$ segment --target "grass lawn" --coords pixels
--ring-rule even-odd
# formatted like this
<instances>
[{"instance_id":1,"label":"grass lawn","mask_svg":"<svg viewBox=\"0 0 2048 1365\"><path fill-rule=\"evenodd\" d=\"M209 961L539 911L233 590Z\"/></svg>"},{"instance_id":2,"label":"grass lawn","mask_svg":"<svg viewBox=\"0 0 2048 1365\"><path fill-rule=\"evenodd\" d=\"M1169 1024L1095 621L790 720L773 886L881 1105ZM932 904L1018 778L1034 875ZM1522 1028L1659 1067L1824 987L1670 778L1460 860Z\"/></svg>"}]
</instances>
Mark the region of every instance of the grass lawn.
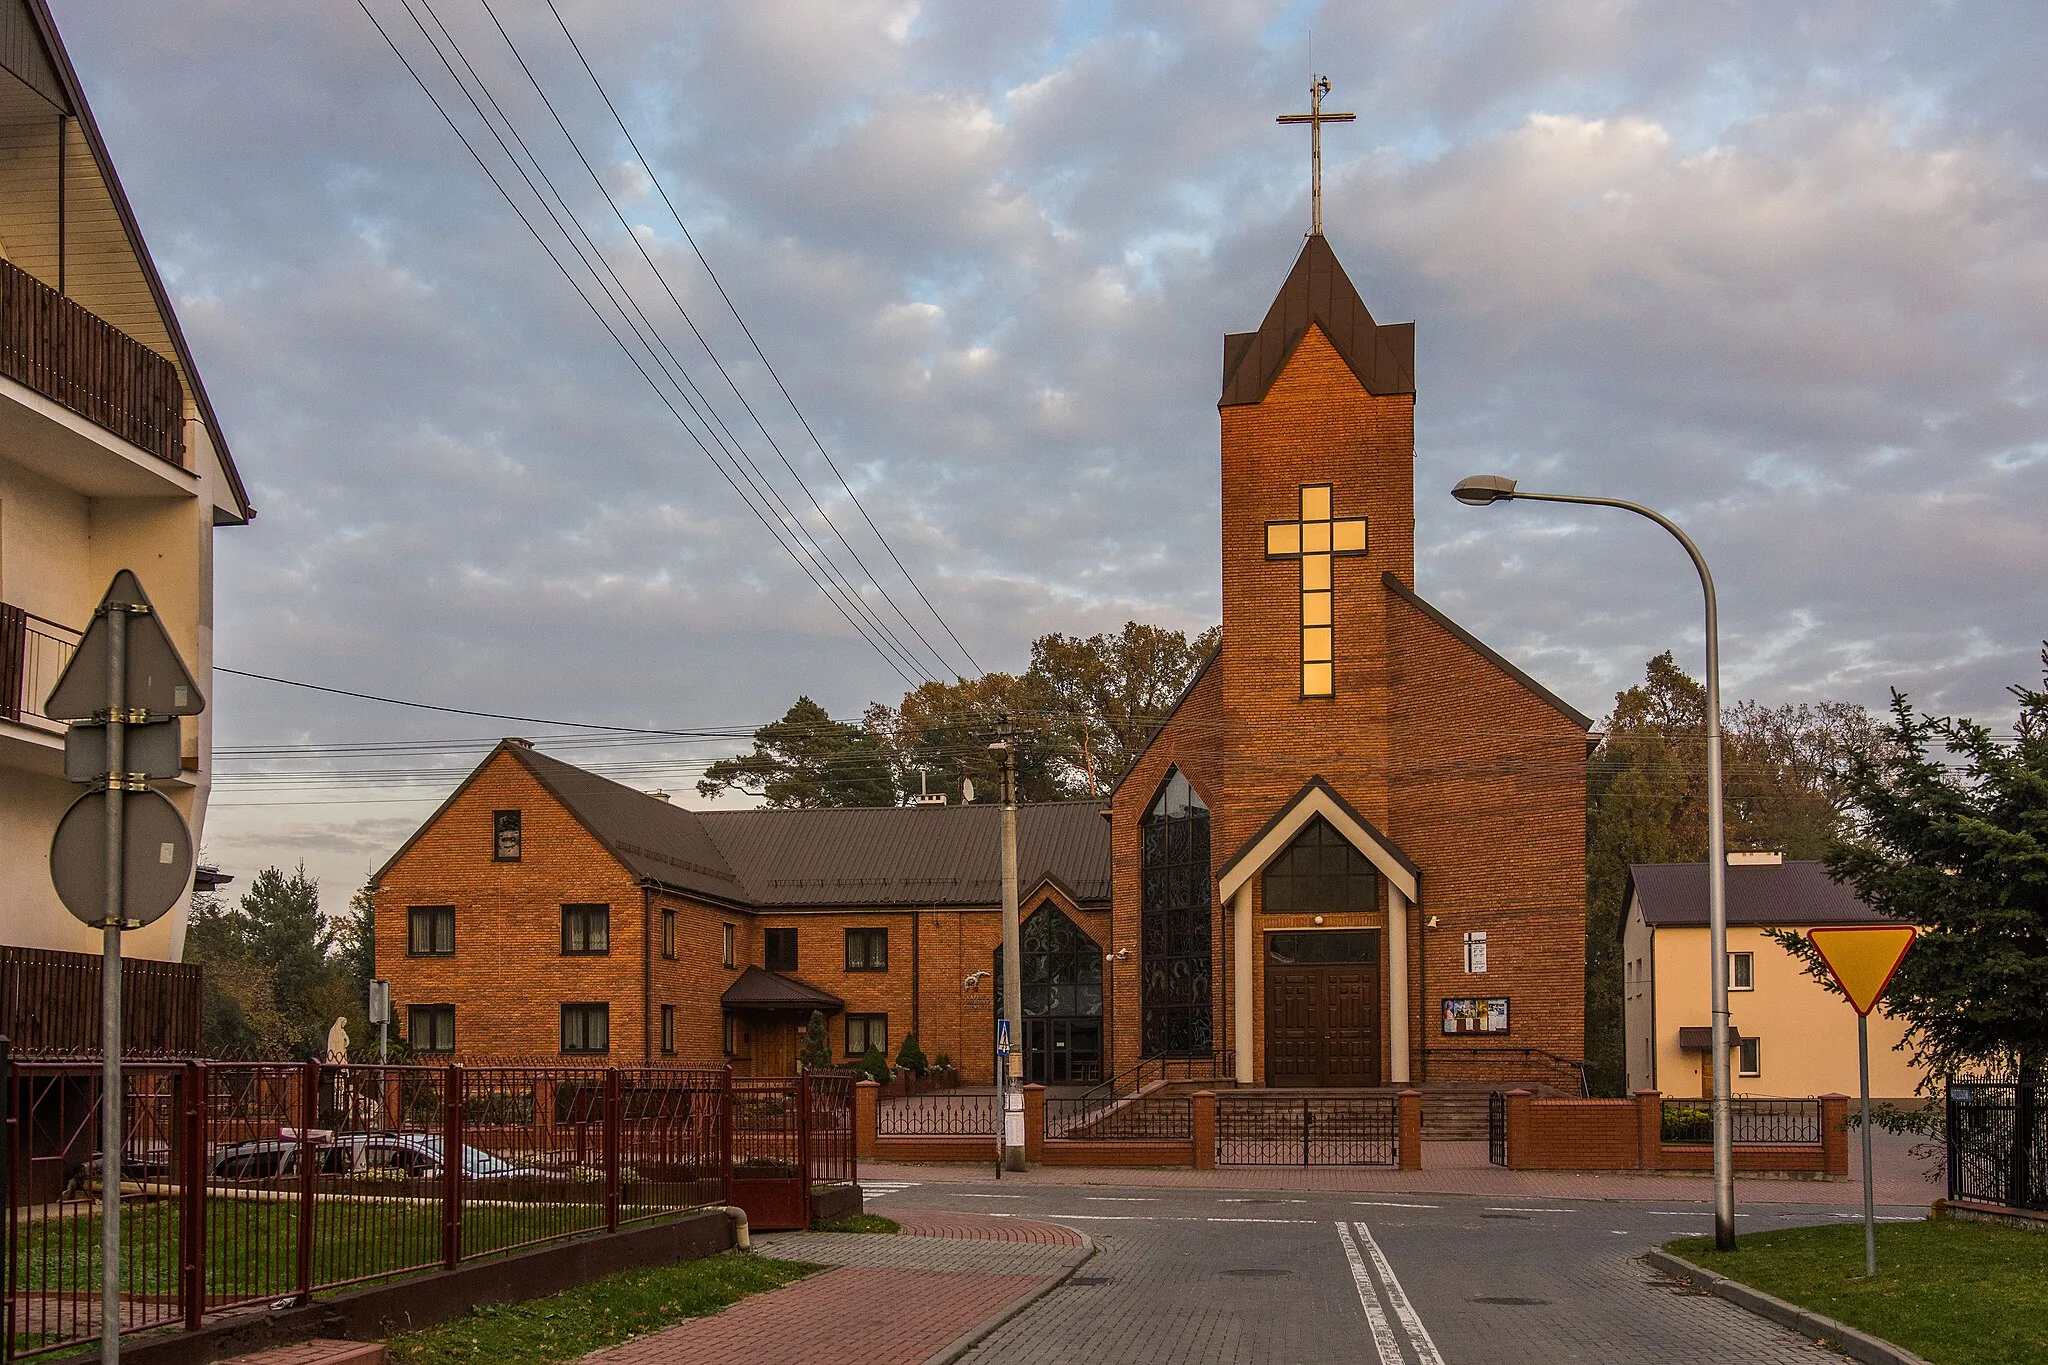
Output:
<instances>
[{"instance_id":1,"label":"grass lawn","mask_svg":"<svg viewBox=\"0 0 2048 1365\"><path fill-rule=\"evenodd\" d=\"M894 1234L900 1232L900 1224L894 1220L878 1215L864 1213L844 1218L822 1226L820 1230L826 1232L853 1233Z\"/></svg>"},{"instance_id":2,"label":"grass lawn","mask_svg":"<svg viewBox=\"0 0 2048 1365\"><path fill-rule=\"evenodd\" d=\"M1859 1222L1746 1234L1733 1254L1715 1252L1711 1239L1685 1239L1667 1244L1669 1251L1703 1267L1910 1349L1938 1365L2033 1365L2048 1359L2048 1235L1957 1221L1882 1224L1877 1228L1879 1277L1863 1279L1863 1229Z\"/></svg>"},{"instance_id":3,"label":"grass lawn","mask_svg":"<svg viewBox=\"0 0 2048 1365\"><path fill-rule=\"evenodd\" d=\"M484 1307L440 1326L390 1337L385 1343L396 1365L537 1365L574 1360L591 1352L696 1317L715 1313L747 1296L793 1282L813 1273L818 1267L730 1252L715 1257L622 1272L557 1295L519 1304Z\"/></svg>"}]
</instances>

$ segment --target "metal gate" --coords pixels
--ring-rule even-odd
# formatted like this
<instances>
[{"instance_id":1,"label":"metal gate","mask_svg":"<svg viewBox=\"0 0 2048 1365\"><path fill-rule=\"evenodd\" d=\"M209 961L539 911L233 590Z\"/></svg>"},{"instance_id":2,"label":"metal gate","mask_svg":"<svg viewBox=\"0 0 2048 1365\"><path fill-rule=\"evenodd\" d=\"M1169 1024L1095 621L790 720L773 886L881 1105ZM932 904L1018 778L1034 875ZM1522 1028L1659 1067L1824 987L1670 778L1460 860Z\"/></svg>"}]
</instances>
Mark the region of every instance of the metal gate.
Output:
<instances>
[{"instance_id":1,"label":"metal gate","mask_svg":"<svg viewBox=\"0 0 2048 1365\"><path fill-rule=\"evenodd\" d=\"M1396 1101L1391 1095L1268 1095L1224 1092L1217 1097L1217 1160L1220 1165L1342 1166L1394 1166L1398 1159L1398 1121Z\"/></svg>"},{"instance_id":2,"label":"metal gate","mask_svg":"<svg viewBox=\"0 0 2048 1365\"><path fill-rule=\"evenodd\" d=\"M1508 1163L1507 1110L1505 1093L1497 1090L1489 1093L1489 1119L1488 1128L1489 1162L1493 1165L1505 1167Z\"/></svg>"}]
</instances>

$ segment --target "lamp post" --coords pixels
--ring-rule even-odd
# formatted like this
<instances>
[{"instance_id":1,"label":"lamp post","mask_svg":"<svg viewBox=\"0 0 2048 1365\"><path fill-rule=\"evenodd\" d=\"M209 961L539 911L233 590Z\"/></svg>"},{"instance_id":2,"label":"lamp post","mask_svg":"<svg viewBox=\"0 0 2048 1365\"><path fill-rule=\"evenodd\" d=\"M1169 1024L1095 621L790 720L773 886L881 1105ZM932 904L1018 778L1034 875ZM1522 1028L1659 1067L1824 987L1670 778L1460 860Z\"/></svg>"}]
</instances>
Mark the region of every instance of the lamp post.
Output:
<instances>
[{"instance_id":1,"label":"lamp post","mask_svg":"<svg viewBox=\"0 0 2048 1365\"><path fill-rule=\"evenodd\" d=\"M1621 499L1518 491L1516 481L1499 475L1478 475L1461 480L1452 491L1457 501L1477 507L1516 499L1618 508L1645 517L1669 532L1686 550L1700 578L1705 600L1705 661L1708 821L1709 937L1712 1040L1711 1063L1715 1242L1723 1252L1735 1248L1726 895L1726 858L1719 700L1717 598L1709 567L1696 545L1676 524L1650 508Z\"/></svg>"}]
</instances>

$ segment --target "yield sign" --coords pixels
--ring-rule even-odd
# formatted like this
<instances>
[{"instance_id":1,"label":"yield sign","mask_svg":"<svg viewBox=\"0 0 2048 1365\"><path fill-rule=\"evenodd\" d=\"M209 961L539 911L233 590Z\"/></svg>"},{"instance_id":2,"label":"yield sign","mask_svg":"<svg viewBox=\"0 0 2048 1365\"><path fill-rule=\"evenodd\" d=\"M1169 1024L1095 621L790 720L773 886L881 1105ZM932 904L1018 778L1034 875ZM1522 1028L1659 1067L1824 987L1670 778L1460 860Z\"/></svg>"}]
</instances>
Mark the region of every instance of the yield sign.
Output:
<instances>
[{"instance_id":1,"label":"yield sign","mask_svg":"<svg viewBox=\"0 0 2048 1365\"><path fill-rule=\"evenodd\" d=\"M1917 934L1912 926L1871 925L1809 929L1808 938L1823 959L1841 990L1860 1015L1868 1015L1878 1002Z\"/></svg>"}]
</instances>

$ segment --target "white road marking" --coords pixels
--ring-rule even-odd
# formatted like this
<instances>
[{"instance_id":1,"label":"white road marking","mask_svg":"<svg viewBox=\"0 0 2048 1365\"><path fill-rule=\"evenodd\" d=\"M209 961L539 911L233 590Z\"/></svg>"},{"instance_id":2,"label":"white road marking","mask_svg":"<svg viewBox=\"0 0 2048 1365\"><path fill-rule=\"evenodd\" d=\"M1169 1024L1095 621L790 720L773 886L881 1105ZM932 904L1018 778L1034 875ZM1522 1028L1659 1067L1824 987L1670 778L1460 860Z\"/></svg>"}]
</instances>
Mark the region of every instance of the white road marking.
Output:
<instances>
[{"instance_id":1,"label":"white road marking","mask_svg":"<svg viewBox=\"0 0 2048 1365\"><path fill-rule=\"evenodd\" d=\"M1346 1223L1339 1220L1336 1226L1363 1310L1366 1315L1376 1350L1382 1365L1404 1365L1399 1342L1381 1306L1370 1274Z\"/></svg>"},{"instance_id":2,"label":"white road marking","mask_svg":"<svg viewBox=\"0 0 2048 1365\"><path fill-rule=\"evenodd\" d=\"M1576 1209L1553 1207L1509 1206L1485 1206L1483 1211L1494 1212L1523 1213L1575 1213Z\"/></svg>"},{"instance_id":3,"label":"white road marking","mask_svg":"<svg viewBox=\"0 0 2048 1365\"><path fill-rule=\"evenodd\" d=\"M1433 1204L1405 1203L1390 1201L1352 1201L1354 1206L1386 1207L1409 1209L1438 1209L1442 1206Z\"/></svg>"},{"instance_id":4,"label":"white road marking","mask_svg":"<svg viewBox=\"0 0 2048 1365\"><path fill-rule=\"evenodd\" d=\"M1239 1217L1225 1217L1211 1216L1202 1220L1212 1223L1312 1225L1319 1220L1310 1219Z\"/></svg>"},{"instance_id":5,"label":"white road marking","mask_svg":"<svg viewBox=\"0 0 2048 1365\"><path fill-rule=\"evenodd\" d=\"M1022 1199L1027 1197L1022 1195L960 1192L952 1197L965 1198L988 1199Z\"/></svg>"},{"instance_id":6,"label":"white road marking","mask_svg":"<svg viewBox=\"0 0 2048 1365\"><path fill-rule=\"evenodd\" d=\"M1085 1202L1158 1202L1157 1197L1124 1197L1102 1196L1083 1196Z\"/></svg>"},{"instance_id":7,"label":"white road marking","mask_svg":"<svg viewBox=\"0 0 2048 1365\"><path fill-rule=\"evenodd\" d=\"M1401 1324L1408 1332L1420 1365L1444 1365L1444 1361L1432 1338L1413 1307L1392 1268L1364 1223L1357 1223L1356 1231L1387 1291L1389 1300Z\"/></svg>"},{"instance_id":8,"label":"white road marking","mask_svg":"<svg viewBox=\"0 0 2048 1365\"><path fill-rule=\"evenodd\" d=\"M1237 1198L1220 1198L1217 1202L1228 1204L1258 1203L1277 1204L1305 1204L1308 1200L1296 1198L1287 1198L1277 1199L1250 1197L1241 1197Z\"/></svg>"},{"instance_id":9,"label":"white road marking","mask_svg":"<svg viewBox=\"0 0 2048 1365\"><path fill-rule=\"evenodd\" d=\"M1653 1216L1682 1217L1712 1217L1712 1210L1707 1209L1678 1211L1650 1210L1643 1211ZM1740 1218L1747 1218L1753 1215L1738 1212L1734 1216Z\"/></svg>"}]
</instances>

